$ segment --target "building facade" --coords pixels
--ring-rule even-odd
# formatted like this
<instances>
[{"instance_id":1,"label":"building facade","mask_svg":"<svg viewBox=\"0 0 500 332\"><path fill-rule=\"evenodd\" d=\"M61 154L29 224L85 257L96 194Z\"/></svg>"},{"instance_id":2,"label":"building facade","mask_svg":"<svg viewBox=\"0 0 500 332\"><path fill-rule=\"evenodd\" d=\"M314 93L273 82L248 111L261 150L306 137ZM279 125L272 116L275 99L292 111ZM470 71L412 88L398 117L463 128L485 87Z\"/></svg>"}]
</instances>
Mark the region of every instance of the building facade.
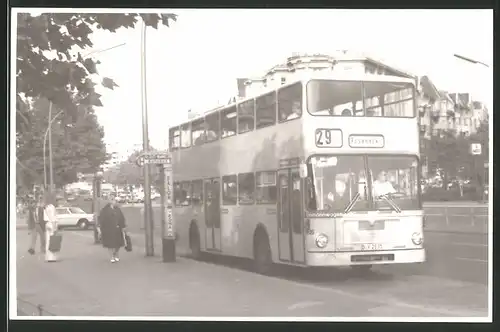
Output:
<instances>
[{"instance_id":1,"label":"building facade","mask_svg":"<svg viewBox=\"0 0 500 332\"><path fill-rule=\"evenodd\" d=\"M364 73L376 75L389 75L410 78L415 78L415 76L403 71L361 54L356 54L346 51L340 51L332 55L322 54L301 54L297 53L288 58L282 63L274 66L264 73L262 77L243 79L238 79L238 89L240 98L252 97L269 91L296 79L304 72L324 71L339 72L352 72L353 74Z\"/></svg>"},{"instance_id":2,"label":"building facade","mask_svg":"<svg viewBox=\"0 0 500 332\"><path fill-rule=\"evenodd\" d=\"M418 111L420 122L420 128L422 137L428 139L432 136L442 135L446 132L452 132L456 135L462 135L467 136L476 133L482 122L486 119L488 111L482 103L478 101L474 101L469 93L450 93L438 90L428 77L424 76L419 79Z\"/></svg>"}]
</instances>

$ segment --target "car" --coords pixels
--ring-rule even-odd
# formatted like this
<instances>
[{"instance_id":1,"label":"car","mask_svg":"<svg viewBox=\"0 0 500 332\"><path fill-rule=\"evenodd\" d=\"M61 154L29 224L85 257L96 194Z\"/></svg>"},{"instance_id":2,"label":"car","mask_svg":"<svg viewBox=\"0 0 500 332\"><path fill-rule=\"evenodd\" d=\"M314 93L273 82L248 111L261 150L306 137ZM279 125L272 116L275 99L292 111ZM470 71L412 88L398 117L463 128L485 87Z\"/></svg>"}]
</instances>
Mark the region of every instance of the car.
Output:
<instances>
[{"instance_id":1,"label":"car","mask_svg":"<svg viewBox=\"0 0 500 332\"><path fill-rule=\"evenodd\" d=\"M115 201L118 203L126 203L130 200L129 195L125 194L118 194L120 195L116 196Z\"/></svg>"},{"instance_id":2,"label":"car","mask_svg":"<svg viewBox=\"0 0 500 332\"><path fill-rule=\"evenodd\" d=\"M58 223L59 228L68 227L77 227L81 229L89 229L94 223L94 215L87 213L79 207L69 206L56 206L56 212Z\"/></svg>"}]
</instances>

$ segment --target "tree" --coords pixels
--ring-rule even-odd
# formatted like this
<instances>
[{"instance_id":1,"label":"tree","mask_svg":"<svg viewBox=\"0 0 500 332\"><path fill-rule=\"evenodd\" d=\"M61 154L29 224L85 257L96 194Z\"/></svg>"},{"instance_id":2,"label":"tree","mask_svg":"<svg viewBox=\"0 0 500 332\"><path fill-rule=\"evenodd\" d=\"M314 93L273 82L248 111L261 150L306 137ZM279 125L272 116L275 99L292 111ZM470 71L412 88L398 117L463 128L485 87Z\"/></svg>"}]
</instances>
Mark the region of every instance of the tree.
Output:
<instances>
[{"instance_id":1,"label":"tree","mask_svg":"<svg viewBox=\"0 0 500 332\"><path fill-rule=\"evenodd\" d=\"M58 108L67 111L75 120L77 111L83 106L102 106L99 95L95 90L95 85L89 75L97 73L97 66L100 62L84 57L80 52L93 46L90 35L97 30L106 30L114 33L121 28L134 28L140 18L146 25L157 29L159 24L167 26L178 17L174 14L106 14L62 13L47 13L36 16L26 13L19 13L17 19L17 68L16 77L17 89L16 108L18 116L18 128L30 127L30 120L33 115L29 102L33 99L46 99L52 101ZM103 78L101 84L107 88L112 89L118 85L110 78ZM49 59L44 52L56 55L56 59Z\"/></svg>"},{"instance_id":2,"label":"tree","mask_svg":"<svg viewBox=\"0 0 500 332\"><path fill-rule=\"evenodd\" d=\"M79 110L76 117L69 117L63 111L53 122L51 128L52 134L54 182L58 187L76 181L78 172L86 173L95 172L107 157L104 142L104 130L98 123L97 118L91 106L83 110ZM46 144L46 163L47 179L49 179L49 169L48 140L46 136L49 120L49 102L45 99L36 99L30 112L30 125L17 132L16 139L17 148L16 155L18 163L17 170L25 187L35 183L43 183L44 177L44 163L43 150L44 140ZM52 110L52 118L61 111L55 105Z\"/></svg>"},{"instance_id":3,"label":"tree","mask_svg":"<svg viewBox=\"0 0 500 332\"><path fill-rule=\"evenodd\" d=\"M130 184L137 185L144 184L144 172L143 168L137 165L136 161L141 152L139 151L134 151L126 160L115 167L110 169L104 173L104 178L107 182L115 184L123 185ZM151 183L158 186L159 177L159 168L151 164L150 169ZM156 149L150 148L151 151L157 151Z\"/></svg>"},{"instance_id":4,"label":"tree","mask_svg":"<svg viewBox=\"0 0 500 332\"><path fill-rule=\"evenodd\" d=\"M453 131L443 131L438 134L433 136L430 140L425 140L422 149L422 154L426 156L431 164L440 168L444 186L446 187L450 178L457 177L464 179L470 178L474 179L478 171L476 162L481 164L488 161L489 146L488 125L488 118L480 124L476 133L469 136L458 135ZM471 155L470 150L471 143L480 143L482 146L482 153L475 161ZM435 175L437 170L431 167L430 174Z\"/></svg>"}]
</instances>

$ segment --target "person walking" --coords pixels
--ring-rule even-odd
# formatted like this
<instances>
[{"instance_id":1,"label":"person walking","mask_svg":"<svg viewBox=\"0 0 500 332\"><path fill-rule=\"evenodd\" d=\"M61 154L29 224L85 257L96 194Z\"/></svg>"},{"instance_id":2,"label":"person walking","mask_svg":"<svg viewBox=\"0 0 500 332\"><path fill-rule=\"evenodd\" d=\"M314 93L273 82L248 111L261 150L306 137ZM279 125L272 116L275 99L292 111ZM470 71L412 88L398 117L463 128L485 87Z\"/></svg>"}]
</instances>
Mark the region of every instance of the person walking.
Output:
<instances>
[{"instance_id":1,"label":"person walking","mask_svg":"<svg viewBox=\"0 0 500 332\"><path fill-rule=\"evenodd\" d=\"M29 230L30 228L31 242L30 248L28 251L31 255L35 255L35 248L37 240L37 237L40 237L40 248L42 253L46 253L46 239L45 232L44 209L43 204L41 196L38 197L36 202L33 200L30 205L28 218Z\"/></svg>"},{"instance_id":2,"label":"person walking","mask_svg":"<svg viewBox=\"0 0 500 332\"><path fill-rule=\"evenodd\" d=\"M58 257L57 253L49 250L50 246L50 240L51 236L56 234L58 229L58 225L55 207L56 201L54 194L50 193L46 193L44 197L45 205L43 216L43 219L45 223L45 260L48 262L54 262L58 261Z\"/></svg>"},{"instance_id":3,"label":"person walking","mask_svg":"<svg viewBox=\"0 0 500 332\"><path fill-rule=\"evenodd\" d=\"M111 263L119 262L119 249L125 245L124 237L126 233L126 229L125 218L119 206L114 201L108 201L100 212L99 217L100 232L103 246L108 249Z\"/></svg>"}]
</instances>

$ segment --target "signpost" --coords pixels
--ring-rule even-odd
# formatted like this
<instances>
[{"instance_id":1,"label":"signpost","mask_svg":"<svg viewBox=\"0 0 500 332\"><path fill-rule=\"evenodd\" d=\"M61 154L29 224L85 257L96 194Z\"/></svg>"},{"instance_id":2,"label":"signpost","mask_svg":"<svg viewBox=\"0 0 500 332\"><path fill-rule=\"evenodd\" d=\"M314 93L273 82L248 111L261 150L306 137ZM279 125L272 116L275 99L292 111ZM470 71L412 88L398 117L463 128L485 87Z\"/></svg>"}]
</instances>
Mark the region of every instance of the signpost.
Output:
<instances>
[{"instance_id":1,"label":"signpost","mask_svg":"<svg viewBox=\"0 0 500 332\"><path fill-rule=\"evenodd\" d=\"M472 143L471 146L471 154L474 155L481 155L482 153L482 148L481 144L477 143Z\"/></svg>"},{"instance_id":2,"label":"signpost","mask_svg":"<svg viewBox=\"0 0 500 332\"><path fill-rule=\"evenodd\" d=\"M162 179L162 188L161 192L162 202L161 206L162 222L161 226L162 236L162 252L163 262L175 262L176 258L174 218L172 209L173 205L173 180L171 156L169 152L146 152L137 157L136 163L141 167L148 164L153 164L159 166Z\"/></svg>"},{"instance_id":3,"label":"signpost","mask_svg":"<svg viewBox=\"0 0 500 332\"><path fill-rule=\"evenodd\" d=\"M477 165L479 157L482 153L482 145L479 143L472 143L470 146L470 151L472 155L473 161L473 169L475 174L477 174L475 180L478 192L478 200L482 200L483 199L484 191L484 179L482 179L481 174L482 172L479 171Z\"/></svg>"}]
</instances>

